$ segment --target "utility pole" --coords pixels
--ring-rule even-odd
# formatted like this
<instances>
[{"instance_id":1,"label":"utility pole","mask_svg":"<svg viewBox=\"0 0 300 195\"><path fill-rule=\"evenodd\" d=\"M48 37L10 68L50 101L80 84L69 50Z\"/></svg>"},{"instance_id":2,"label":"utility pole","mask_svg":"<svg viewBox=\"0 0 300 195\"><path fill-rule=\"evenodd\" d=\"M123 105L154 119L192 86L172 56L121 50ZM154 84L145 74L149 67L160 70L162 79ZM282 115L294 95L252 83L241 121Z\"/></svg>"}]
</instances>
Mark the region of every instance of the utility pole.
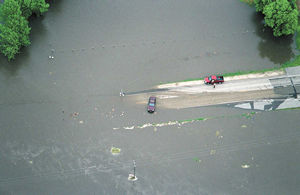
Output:
<instances>
[{"instance_id":1,"label":"utility pole","mask_svg":"<svg viewBox=\"0 0 300 195\"><path fill-rule=\"evenodd\" d=\"M135 181L139 178L136 177L136 163L134 159L133 161L133 174L129 174L128 179L130 181Z\"/></svg>"},{"instance_id":2,"label":"utility pole","mask_svg":"<svg viewBox=\"0 0 300 195\"><path fill-rule=\"evenodd\" d=\"M136 164L134 159L133 162L134 170L134 174L133 174L135 178L137 176L135 175L136 169Z\"/></svg>"},{"instance_id":3,"label":"utility pole","mask_svg":"<svg viewBox=\"0 0 300 195\"><path fill-rule=\"evenodd\" d=\"M297 98L297 92L291 77L289 77L293 88L294 90L294 97Z\"/></svg>"}]
</instances>

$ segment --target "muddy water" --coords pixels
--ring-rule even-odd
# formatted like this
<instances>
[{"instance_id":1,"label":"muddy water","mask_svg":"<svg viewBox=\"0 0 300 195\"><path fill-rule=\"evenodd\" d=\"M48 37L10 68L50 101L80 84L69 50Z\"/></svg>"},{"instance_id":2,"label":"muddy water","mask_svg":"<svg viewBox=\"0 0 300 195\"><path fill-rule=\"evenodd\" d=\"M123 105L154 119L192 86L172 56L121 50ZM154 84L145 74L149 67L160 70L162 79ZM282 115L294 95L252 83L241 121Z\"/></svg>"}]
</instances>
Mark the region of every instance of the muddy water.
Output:
<instances>
[{"instance_id":1,"label":"muddy water","mask_svg":"<svg viewBox=\"0 0 300 195\"><path fill-rule=\"evenodd\" d=\"M155 1L121 0L103 1L55 0L46 16L32 21L32 45L24 49L14 62L8 63L4 58L0 58L0 147L1 151L0 166L0 194L184 194L294 194L300 190L298 185L299 175L299 110L271 112L260 112L249 118L243 116L245 110L227 107L210 107L174 110L158 109L156 114L150 115L146 113L144 105L138 105L118 96L120 89L129 92L144 90L163 82L201 77L214 72L231 72L276 67L295 56L293 38L289 37L282 39L273 39L269 31L260 24L261 17L255 14L255 10L236 0L186 1ZM172 121L199 118L199 117L212 118L211 120L200 121L179 125L139 129L127 129L121 128L154 123L165 123ZM137 180L134 184L126 179L132 170L132 162L135 158L137 165ZM121 148L120 156L111 155L110 150L112 146ZM49 59L49 54L55 58Z\"/></svg>"}]
</instances>

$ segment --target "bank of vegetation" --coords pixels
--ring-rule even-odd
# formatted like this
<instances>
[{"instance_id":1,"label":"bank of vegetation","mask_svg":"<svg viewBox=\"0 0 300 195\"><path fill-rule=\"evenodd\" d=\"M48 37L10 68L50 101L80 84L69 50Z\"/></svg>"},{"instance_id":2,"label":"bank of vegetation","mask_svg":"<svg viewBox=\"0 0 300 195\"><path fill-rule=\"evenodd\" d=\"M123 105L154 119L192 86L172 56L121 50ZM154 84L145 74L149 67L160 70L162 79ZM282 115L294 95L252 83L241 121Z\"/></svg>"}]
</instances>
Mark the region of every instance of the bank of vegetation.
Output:
<instances>
[{"instance_id":1,"label":"bank of vegetation","mask_svg":"<svg viewBox=\"0 0 300 195\"><path fill-rule=\"evenodd\" d=\"M272 28L274 36L281 36L295 34L296 32L296 41L297 49L300 50L300 26L298 22L300 18L299 12L300 8L300 0L240 0L247 3L250 5L255 6L257 12L261 12L264 16L264 21L266 26ZM284 63L281 67L283 68L300 65L300 57L298 54L294 60Z\"/></svg>"},{"instance_id":2,"label":"bank of vegetation","mask_svg":"<svg viewBox=\"0 0 300 195\"><path fill-rule=\"evenodd\" d=\"M29 35L31 30L28 20L30 16L34 15L39 16L46 12L49 8L49 4L44 1L46 0L5 0L0 6L0 51L3 55L7 56L8 60L14 59L15 56L19 51L21 47L30 45Z\"/></svg>"},{"instance_id":3,"label":"bank of vegetation","mask_svg":"<svg viewBox=\"0 0 300 195\"><path fill-rule=\"evenodd\" d=\"M271 28L272 28L274 37L275 36L290 35L295 33L297 29L298 21L298 17L299 13L297 5L296 0L240 0L247 3L250 5L254 5L256 9L256 11L261 13L264 15L264 19L265 25Z\"/></svg>"}]
</instances>

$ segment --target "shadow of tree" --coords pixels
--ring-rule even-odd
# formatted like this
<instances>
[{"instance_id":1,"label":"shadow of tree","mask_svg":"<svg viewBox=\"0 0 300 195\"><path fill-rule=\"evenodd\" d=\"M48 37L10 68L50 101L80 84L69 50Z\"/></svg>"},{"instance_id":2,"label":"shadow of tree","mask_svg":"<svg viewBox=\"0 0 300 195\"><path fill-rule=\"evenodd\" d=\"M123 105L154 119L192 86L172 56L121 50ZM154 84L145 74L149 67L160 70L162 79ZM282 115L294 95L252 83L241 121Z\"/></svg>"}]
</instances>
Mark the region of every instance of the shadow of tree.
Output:
<instances>
[{"instance_id":1,"label":"shadow of tree","mask_svg":"<svg viewBox=\"0 0 300 195\"><path fill-rule=\"evenodd\" d=\"M16 56L14 60L8 61L8 60L5 56L1 54L0 57L0 70L3 74L4 75L8 76L7 77L11 76L15 76L20 67L22 67L28 61L29 57L29 53L27 48L21 48L20 53L16 55Z\"/></svg>"},{"instance_id":2,"label":"shadow of tree","mask_svg":"<svg viewBox=\"0 0 300 195\"><path fill-rule=\"evenodd\" d=\"M272 29L268 27L264 26L264 18L263 14L254 12L256 13L253 14L252 20L256 25L256 35L260 37L262 39L261 40L258 45L258 49L261 57L263 58L267 58L271 61L276 64L282 64L288 61L294 57L295 55L291 46L293 42L293 37L292 35L288 36L274 37L273 34Z\"/></svg>"}]
</instances>

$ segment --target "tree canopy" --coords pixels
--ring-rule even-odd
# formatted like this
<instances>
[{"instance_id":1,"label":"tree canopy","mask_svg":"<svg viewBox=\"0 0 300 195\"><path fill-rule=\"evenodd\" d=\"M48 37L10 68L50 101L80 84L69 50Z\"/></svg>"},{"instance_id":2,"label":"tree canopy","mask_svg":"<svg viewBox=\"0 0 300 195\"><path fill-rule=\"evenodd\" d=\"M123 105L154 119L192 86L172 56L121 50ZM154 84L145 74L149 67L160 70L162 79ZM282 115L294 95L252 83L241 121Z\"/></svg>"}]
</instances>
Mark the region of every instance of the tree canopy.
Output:
<instances>
[{"instance_id":1,"label":"tree canopy","mask_svg":"<svg viewBox=\"0 0 300 195\"><path fill-rule=\"evenodd\" d=\"M266 26L272 27L274 36L278 36L294 34L296 30L298 23L298 10L296 4L296 0L254 0L254 3L258 12L262 12L265 16L264 18Z\"/></svg>"},{"instance_id":2,"label":"tree canopy","mask_svg":"<svg viewBox=\"0 0 300 195\"><path fill-rule=\"evenodd\" d=\"M26 46L30 45L29 35L31 30L28 24L28 17L34 13L38 15L42 14L48 10L49 4L45 4L45 0L5 0L3 4L1 5L0 10L0 52L7 56L9 60L13 59L14 57L19 51L22 46Z\"/></svg>"},{"instance_id":3,"label":"tree canopy","mask_svg":"<svg viewBox=\"0 0 300 195\"><path fill-rule=\"evenodd\" d=\"M19 3L21 7L21 9L23 16L27 18L33 14L34 13L39 16L43 14L44 12L48 11L49 6L50 5L46 3L45 0L17 0Z\"/></svg>"}]
</instances>

